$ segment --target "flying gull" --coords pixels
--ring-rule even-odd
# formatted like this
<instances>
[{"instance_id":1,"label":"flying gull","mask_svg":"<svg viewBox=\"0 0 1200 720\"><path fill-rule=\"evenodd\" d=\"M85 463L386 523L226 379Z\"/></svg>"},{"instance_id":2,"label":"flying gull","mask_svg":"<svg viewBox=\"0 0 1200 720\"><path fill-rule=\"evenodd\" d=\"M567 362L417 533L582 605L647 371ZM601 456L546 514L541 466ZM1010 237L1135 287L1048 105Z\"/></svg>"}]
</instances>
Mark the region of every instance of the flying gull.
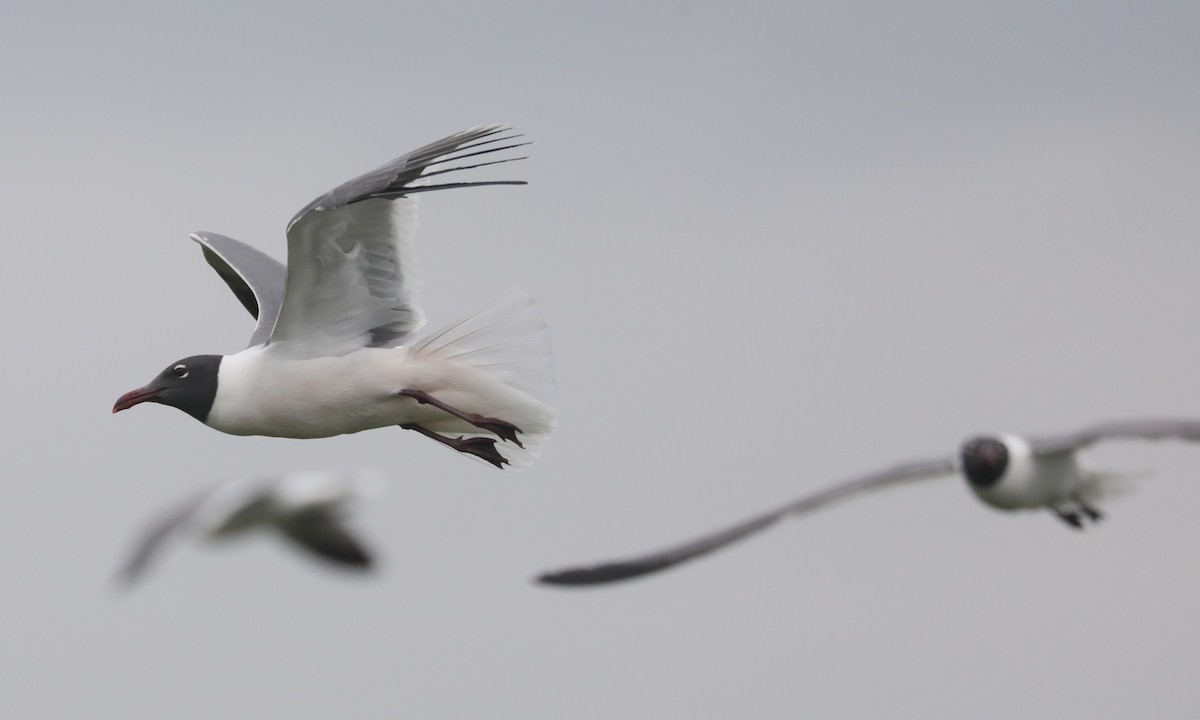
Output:
<instances>
[{"instance_id":1,"label":"flying gull","mask_svg":"<svg viewBox=\"0 0 1200 720\"><path fill-rule=\"evenodd\" d=\"M1150 419L1099 424L1073 433L1053 437L1025 438L1014 435L976 436L962 443L958 455L901 464L843 482L727 528L668 549L633 558L545 573L537 578L539 582L556 585L592 585L627 579L663 570L714 551L770 527L785 517L803 514L859 494L911 482L961 473L973 493L984 503L1000 510L1047 509L1072 528L1081 529L1086 521L1097 522L1103 517L1094 503L1116 487L1121 475L1089 469L1078 461L1077 452L1103 440L1156 440L1171 439L1200 442L1200 420Z\"/></svg>"},{"instance_id":2,"label":"flying gull","mask_svg":"<svg viewBox=\"0 0 1200 720\"><path fill-rule=\"evenodd\" d=\"M415 343L412 336L425 322L417 300L410 246L416 227L417 193L465 187L526 184L522 181L442 182L443 174L523 159L519 157L481 158L525 145L506 126L492 125L464 131L427 145L329 191L304 207L287 225L288 266L231 238L203 231L192 235L208 261L258 321L247 349L232 355L195 355L173 362L148 384L117 399L114 413L148 401L176 407L213 428L230 434L306 438L327 437L395 424L498 467L530 463L555 425L554 388L548 332L534 301L519 291Z\"/></svg>"},{"instance_id":3,"label":"flying gull","mask_svg":"<svg viewBox=\"0 0 1200 720\"><path fill-rule=\"evenodd\" d=\"M207 541L224 541L254 532L273 531L312 556L349 570L366 571L373 567L372 554L346 526L346 516L354 504L377 493L382 480L372 472L339 473L313 471L232 480L204 490L166 512L146 528L120 571L119 578L129 585L139 579L171 539L187 532Z\"/></svg>"}]
</instances>

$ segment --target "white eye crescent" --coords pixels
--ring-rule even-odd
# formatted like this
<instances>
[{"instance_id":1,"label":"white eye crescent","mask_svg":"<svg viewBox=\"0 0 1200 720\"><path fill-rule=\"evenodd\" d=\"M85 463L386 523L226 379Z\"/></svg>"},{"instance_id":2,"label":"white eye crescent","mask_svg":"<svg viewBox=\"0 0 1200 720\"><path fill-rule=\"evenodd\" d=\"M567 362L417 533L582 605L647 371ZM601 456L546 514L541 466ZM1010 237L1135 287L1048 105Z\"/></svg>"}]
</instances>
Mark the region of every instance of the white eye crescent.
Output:
<instances>
[{"instance_id":1,"label":"white eye crescent","mask_svg":"<svg viewBox=\"0 0 1200 720\"><path fill-rule=\"evenodd\" d=\"M183 364L178 364L172 368L172 373L176 376L182 378L187 377L189 373L187 366Z\"/></svg>"}]
</instances>

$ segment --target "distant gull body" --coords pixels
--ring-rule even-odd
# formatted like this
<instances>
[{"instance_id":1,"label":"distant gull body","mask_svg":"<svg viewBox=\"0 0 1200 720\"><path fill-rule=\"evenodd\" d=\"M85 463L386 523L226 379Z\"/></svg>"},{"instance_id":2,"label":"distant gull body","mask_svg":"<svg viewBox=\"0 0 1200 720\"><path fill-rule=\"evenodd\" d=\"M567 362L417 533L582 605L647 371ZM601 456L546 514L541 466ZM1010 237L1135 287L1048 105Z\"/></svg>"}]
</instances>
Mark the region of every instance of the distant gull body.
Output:
<instances>
[{"instance_id":1,"label":"distant gull body","mask_svg":"<svg viewBox=\"0 0 1200 720\"><path fill-rule=\"evenodd\" d=\"M1117 474L1090 469L1078 462L1077 452L1102 440L1154 440L1173 439L1200 443L1200 420L1130 420L1103 424L1061 436L1028 439L1013 435L973 437L963 443L957 456L906 463L846 481L719 531L672 548L628 559L549 572L538 577L539 582L556 585L593 585L628 579L669 568L719 549L772 526L785 517L803 514L862 493L910 482L961 473L973 493L987 505L1001 510L1046 509L1073 528L1081 529L1086 521L1096 522L1103 517L1094 504L1123 478Z\"/></svg>"},{"instance_id":2,"label":"distant gull body","mask_svg":"<svg viewBox=\"0 0 1200 720\"><path fill-rule=\"evenodd\" d=\"M204 256L258 322L247 349L232 355L195 355L171 364L146 386L122 395L113 406L114 413L148 401L176 407L217 430L232 434L315 439L396 424L499 467L532 461L555 424L554 387L548 333L535 302L520 291L413 344L413 334L425 323L416 296L410 245L416 226L416 194L459 187L525 184L521 181L431 182L441 174L523 159L511 157L440 169L436 166L522 146L503 126L487 126L458 133L412 152L326 193L302 209L287 226L288 262L287 267L251 247L216 233L199 232L190 237L203 246Z\"/></svg>"},{"instance_id":3,"label":"distant gull body","mask_svg":"<svg viewBox=\"0 0 1200 720\"><path fill-rule=\"evenodd\" d=\"M171 539L188 532L206 541L222 541L256 532L273 532L315 557L350 570L363 571L372 569L373 555L346 525L346 517L354 504L377 492L383 482L372 472L360 471L355 473L304 472L229 481L218 485L188 499L150 525L139 539L120 573L120 578L128 584L138 580Z\"/></svg>"}]
</instances>

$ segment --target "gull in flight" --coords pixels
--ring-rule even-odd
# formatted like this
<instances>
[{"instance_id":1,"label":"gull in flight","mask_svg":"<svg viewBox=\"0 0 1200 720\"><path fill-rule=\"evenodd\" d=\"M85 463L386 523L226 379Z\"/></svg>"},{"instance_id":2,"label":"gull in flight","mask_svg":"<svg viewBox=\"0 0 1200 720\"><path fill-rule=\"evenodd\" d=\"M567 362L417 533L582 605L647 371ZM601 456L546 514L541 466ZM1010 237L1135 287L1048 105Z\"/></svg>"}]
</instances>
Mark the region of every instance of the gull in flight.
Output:
<instances>
[{"instance_id":1,"label":"gull in flight","mask_svg":"<svg viewBox=\"0 0 1200 720\"><path fill-rule=\"evenodd\" d=\"M1014 435L978 436L965 440L956 456L905 463L851 479L735 525L667 549L637 557L545 573L536 579L541 583L555 585L593 585L628 579L663 570L722 548L774 525L785 517L800 515L857 495L910 482L961 474L976 497L988 505L1003 511L1045 509L1071 527L1080 530L1087 521L1096 522L1103 518L1095 503L1120 480L1122 476L1088 468L1077 459L1077 452L1098 442L1112 440L1165 440L1200 441L1200 420L1150 419L1099 424L1076 432L1057 436L1026 438Z\"/></svg>"},{"instance_id":2,"label":"gull in flight","mask_svg":"<svg viewBox=\"0 0 1200 720\"><path fill-rule=\"evenodd\" d=\"M229 434L305 438L325 437L387 426L400 426L500 468L532 462L555 424L554 385L548 332L534 301L519 291L414 343L414 334L423 324L410 249L417 222L417 194L464 187L525 184L521 181L444 182L444 174L524 159L490 155L526 145L505 126L493 125L464 131L422 147L329 191L302 208L287 225L288 261L286 266L234 239L204 231L192 235L208 261L258 322L247 349L231 355L194 355L171 363L146 386L122 395L112 408L115 413L147 401L175 407L213 428Z\"/></svg>"},{"instance_id":3,"label":"gull in flight","mask_svg":"<svg viewBox=\"0 0 1200 720\"><path fill-rule=\"evenodd\" d=\"M228 481L202 491L161 515L139 538L118 576L126 585L138 581L171 538L189 532L205 541L223 541L255 532L273 531L312 556L349 570L368 571L373 565L372 554L346 526L346 517L353 505L378 493L383 483L374 472L361 471L356 473L301 472Z\"/></svg>"}]
</instances>

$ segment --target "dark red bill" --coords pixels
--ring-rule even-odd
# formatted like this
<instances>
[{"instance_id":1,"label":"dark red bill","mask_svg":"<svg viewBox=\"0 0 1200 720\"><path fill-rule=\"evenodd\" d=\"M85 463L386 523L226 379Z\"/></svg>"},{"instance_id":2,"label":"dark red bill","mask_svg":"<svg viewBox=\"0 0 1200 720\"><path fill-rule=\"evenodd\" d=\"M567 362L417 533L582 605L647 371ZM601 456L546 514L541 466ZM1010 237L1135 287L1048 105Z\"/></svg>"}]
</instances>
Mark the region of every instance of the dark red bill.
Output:
<instances>
[{"instance_id":1,"label":"dark red bill","mask_svg":"<svg viewBox=\"0 0 1200 720\"><path fill-rule=\"evenodd\" d=\"M128 409L143 402L155 400L161 392L161 389L148 386L134 390L123 395L117 400L112 409L113 413Z\"/></svg>"}]
</instances>

